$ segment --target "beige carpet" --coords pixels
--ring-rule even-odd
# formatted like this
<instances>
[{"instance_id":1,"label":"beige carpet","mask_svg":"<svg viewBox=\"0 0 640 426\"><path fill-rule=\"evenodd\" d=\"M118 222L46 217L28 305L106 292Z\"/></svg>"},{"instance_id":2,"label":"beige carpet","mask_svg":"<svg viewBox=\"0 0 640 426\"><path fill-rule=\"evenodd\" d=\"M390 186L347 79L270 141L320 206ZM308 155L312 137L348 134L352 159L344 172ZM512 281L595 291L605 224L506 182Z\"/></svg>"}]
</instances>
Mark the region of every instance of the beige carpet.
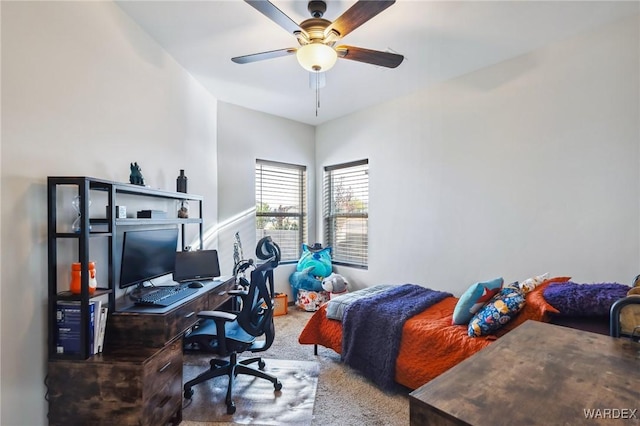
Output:
<instances>
[{"instance_id":1,"label":"beige carpet","mask_svg":"<svg viewBox=\"0 0 640 426\"><path fill-rule=\"evenodd\" d=\"M183 405L183 426L234 424L269 425L310 425L313 418L313 411L319 372L319 363L312 361L294 361L274 359L265 359L266 364L265 371L278 377L282 384L281 391L275 391L272 383L266 380L244 375L237 376L232 398L236 405L236 414L227 415L225 400L228 380L227 376L218 377L192 387L194 394L191 399L185 399ZM209 367L199 361L196 365L184 365L183 372L184 381L190 380Z\"/></svg>"},{"instance_id":2,"label":"beige carpet","mask_svg":"<svg viewBox=\"0 0 640 426\"><path fill-rule=\"evenodd\" d=\"M408 393L389 394L382 391L358 373L344 365L340 360L340 355L329 349L320 346L318 356L314 355L312 345L299 345L298 338L300 332L313 313L289 307L289 314L275 317L276 333L275 341L269 350L262 353L268 366L272 360L290 360L314 362L319 365L319 374L313 409L313 419L310 426L351 426L355 425L378 426L405 426L409 424L409 408ZM222 426L223 422L230 426L233 421L223 410L223 415L219 418L218 423L200 423L185 419L179 426ZM209 357L207 354L187 353L184 360L187 365L199 364L206 368ZM237 403L237 414L241 413L242 407ZM273 388L270 383L266 382L272 392ZM196 385L194 392L199 393ZM225 410L223 401L220 406ZM192 378L184 376L186 381Z\"/></svg>"}]
</instances>

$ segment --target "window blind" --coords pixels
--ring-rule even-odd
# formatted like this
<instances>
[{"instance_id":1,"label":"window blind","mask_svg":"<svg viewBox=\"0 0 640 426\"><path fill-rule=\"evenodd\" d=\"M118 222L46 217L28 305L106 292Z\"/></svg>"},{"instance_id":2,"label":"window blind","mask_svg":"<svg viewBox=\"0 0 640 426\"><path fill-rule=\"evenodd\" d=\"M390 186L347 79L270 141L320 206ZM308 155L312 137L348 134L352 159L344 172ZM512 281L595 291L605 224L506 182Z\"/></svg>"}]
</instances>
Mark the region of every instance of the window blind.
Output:
<instances>
[{"instance_id":1,"label":"window blind","mask_svg":"<svg viewBox=\"0 0 640 426\"><path fill-rule=\"evenodd\" d=\"M326 244L332 246L332 263L365 268L368 268L368 213L369 191L368 159L355 162L325 167L324 185L323 190L324 195L323 210L325 238Z\"/></svg>"},{"instance_id":2,"label":"window blind","mask_svg":"<svg viewBox=\"0 0 640 426\"><path fill-rule=\"evenodd\" d=\"M265 236L271 236L281 249L281 261L295 261L299 260L302 242L306 240L307 225L306 220L306 166L257 160L255 172L256 204L256 241Z\"/></svg>"}]
</instances>

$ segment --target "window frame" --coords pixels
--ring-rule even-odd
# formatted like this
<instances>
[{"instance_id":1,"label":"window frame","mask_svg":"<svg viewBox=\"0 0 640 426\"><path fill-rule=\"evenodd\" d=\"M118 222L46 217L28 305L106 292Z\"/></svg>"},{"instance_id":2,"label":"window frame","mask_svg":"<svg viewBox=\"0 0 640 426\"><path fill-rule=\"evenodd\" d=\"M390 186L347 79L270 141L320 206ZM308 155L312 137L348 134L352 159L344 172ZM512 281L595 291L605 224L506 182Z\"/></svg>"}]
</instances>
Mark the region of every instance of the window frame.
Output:
<instances>
[{"instance_id":1,"label":"window frame","mask_svg":"<svg viewBox=\"0 0 640 426\"><path fill-rule=\"evenodd\" d=\"M295 252L295 257L282 257L280 264L296 263L301 255L302 245L306 239L308 230L307 209L308 198L307 195L307 186L308 182L307 171L307 167L303 165L266 160L260 159L256 159L255 166L255 216L256 220L255 227L257 238L259 232L264 230L264 228L260 229L258 225L260 218L272 218L276 220L281 219L293 218L298 219L298 225L297 242ZM263 204L264 196L264 180L265 176L263 172L264 167L272 171L286 169L290 170L294 176L293 171L297 171L299 180L297 185L299 205L298 203L299 212L273 212L275 211L261 212L258 205ZM286 247L281 247L284 256L286 252ZM274 236L274 242L281 244ZM283 184L274 180L273 184ZM263 198L259 199L259 194L263 194ZM287 188L294 189L293 185Z\"/></svg>"},{"instance_id":2,"label":"window frame","mask_svg":"<svg viewBox=\"0 0 640 426\"><path fill-rule=\"evenodd\" d=\"M368 222L369 216L369 159L363 159L324 167L323 190L323 214L324 236L325 246L332 246L332 263L336 265L345 266L362 269L368 269L368 254L369 226ZM347 213L349 212L338 213L333 210L334 202L334 181L336 177L336 170L345 171L345 169L355 169L351 172L347 171L338 175L342 177L351 173L359 173L362 166L365 166L364 171L366 175L366 190L365 199L366 211ZM338 219L343 219L347 221L350 219L366 219L365 226L366 234L366 242L361 245L362 253L360 256L354 256L361 261L350 261L340 259L339 247L336 243L336 236L335 224Z\"/></svg>"}]
</instances>

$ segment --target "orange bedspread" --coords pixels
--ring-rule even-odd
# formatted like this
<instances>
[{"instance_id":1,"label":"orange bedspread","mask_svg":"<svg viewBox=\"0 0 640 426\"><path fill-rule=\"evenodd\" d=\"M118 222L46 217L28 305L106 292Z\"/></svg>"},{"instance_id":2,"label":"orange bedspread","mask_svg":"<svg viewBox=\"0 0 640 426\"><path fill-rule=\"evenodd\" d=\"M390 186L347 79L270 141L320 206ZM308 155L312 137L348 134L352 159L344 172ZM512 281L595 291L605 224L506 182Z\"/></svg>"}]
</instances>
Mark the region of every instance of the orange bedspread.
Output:
<instances>
[{"instance_id":1,"label":"orange bedspread","mask_svg":"<svg viewBox=\"0 0 640 426\"><path fill-rule=\"evenodd\" d=\"M403 328L399 354L396 363L395 381L411 389L416 389L491 343L496 337L480 338L470 338L467 334L467 326L451 325L452 314L458 298L448 297L406 321ZM319 344L341 354L342 322L326 318L326 304L314 313L299 336L299 344Z\"/></svg>"},{"instance_id":2,"label":"orange bedspread","mask_svg":"<svg viewBox=\"0 0 640 426\"><path fill-rule=\"evenodd\" d=\"M518 315L493 335L473 338L467 335L467 325L451 325L452 315L458 298L452 296L440 301L419 314L407 320L403 327L399 354L396 361L395 381L409 388L416 389L487 346L493 341L528 320L542 321L546 322L550 320L549 314L559 312L545 301L543 294L544 289L552 283L568 281L571 277L555 277L548 279L526 295L526 304ZM299 344L319 344L341 354L342 322L326 318L326 304L312 315L299 337Z\"/></svg>"}]
</instances>

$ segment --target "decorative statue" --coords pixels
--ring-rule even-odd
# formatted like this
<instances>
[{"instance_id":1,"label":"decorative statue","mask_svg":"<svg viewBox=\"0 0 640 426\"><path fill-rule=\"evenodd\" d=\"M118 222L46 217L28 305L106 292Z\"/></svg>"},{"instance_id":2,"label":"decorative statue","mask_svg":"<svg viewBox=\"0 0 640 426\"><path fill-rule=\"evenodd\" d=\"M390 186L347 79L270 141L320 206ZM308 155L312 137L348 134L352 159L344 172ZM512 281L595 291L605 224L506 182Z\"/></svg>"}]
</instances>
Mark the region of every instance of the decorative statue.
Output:
<instances>
[{"instance_id":1,"label":"decorative statue","mask_svg":"<svg viewBox=\"0 0 640 426\"><path fill-rule=\"evenodd\" d=\"M144 178L141 172L141 167L135 162L130 164L130 171L131 169L130 177L130 183L133 184L137 185L144 186Z\"/></svg>"}]
</instances>

